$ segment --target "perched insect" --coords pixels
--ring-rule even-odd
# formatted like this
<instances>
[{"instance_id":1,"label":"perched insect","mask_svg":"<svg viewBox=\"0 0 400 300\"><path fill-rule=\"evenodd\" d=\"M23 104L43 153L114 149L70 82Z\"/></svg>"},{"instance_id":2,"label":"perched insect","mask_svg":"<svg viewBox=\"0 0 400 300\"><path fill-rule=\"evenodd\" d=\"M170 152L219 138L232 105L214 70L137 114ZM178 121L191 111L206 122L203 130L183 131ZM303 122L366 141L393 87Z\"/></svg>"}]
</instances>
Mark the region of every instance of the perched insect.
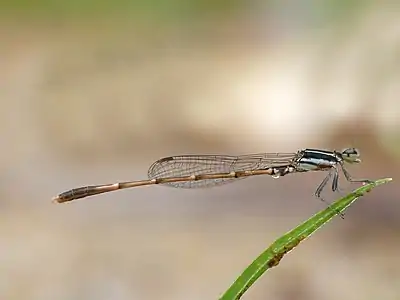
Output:
<instances>
[{"instance_id":1,"label":"perched insect","mask_svg":"<svg viewBox=\"0 0 400 300\"><path fill-rule=\"evenodd\" d=\"M165 157L153 163L148 170L148 180L122 182L111 184L97 185L75 188L62 193L52 199L57 202L61 203L99 194L134 187L158 184L179 188L198 188L215 186L256 175L269 175L276 178L289 174L313 171L329 171L327 175L315 191L315 196L323 201L321 193L328 182L332 178L332 191L336 191L338 187L339 172L341 168L346 179L351 182L370 183L368 179L353 179L344 166L345 163L361 163L359 151L354 148L347 148L340 152L314 149L306 149L293 153L267 153L236 156L214 155L189 155Z\"/></svg>"}]
</instances>

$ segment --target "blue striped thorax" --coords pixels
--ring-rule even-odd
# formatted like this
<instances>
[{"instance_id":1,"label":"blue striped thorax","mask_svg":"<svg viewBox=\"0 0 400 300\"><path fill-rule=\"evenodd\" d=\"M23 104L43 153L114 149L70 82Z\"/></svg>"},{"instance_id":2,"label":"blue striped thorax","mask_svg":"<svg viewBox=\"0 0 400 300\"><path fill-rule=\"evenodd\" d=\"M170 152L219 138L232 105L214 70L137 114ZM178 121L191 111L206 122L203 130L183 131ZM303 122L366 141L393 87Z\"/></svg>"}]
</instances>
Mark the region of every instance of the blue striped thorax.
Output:
<instances>
[{"instance_id":1,"label":"blue striped thorax","mask_svg":"<svg viewBox=\"0 0 400 300\"><path fill-rule=\"evenodd\" d=\"M341 162L341 157L338 156L336 152L316 149L306 149L301 151L297 163L297 171L316 171L331 168L335 166L340 160Z\"/></svg>"},{"instance_id":2,"label":"blue striped thorax","mask_svg":"<svg viewBox=\"0 0 400 300\"><path fill-rule=\"evenodd\" d=\"M360 162L358 149L353 148L347 148L341 152L316 149L306 149L299 152L299 157L296 162L297 164L296 170L301 172L310 171L317 171L327 169L334 167L339 163L345 162L350 163L356 163Z\"/></svg>"}]
</instances>

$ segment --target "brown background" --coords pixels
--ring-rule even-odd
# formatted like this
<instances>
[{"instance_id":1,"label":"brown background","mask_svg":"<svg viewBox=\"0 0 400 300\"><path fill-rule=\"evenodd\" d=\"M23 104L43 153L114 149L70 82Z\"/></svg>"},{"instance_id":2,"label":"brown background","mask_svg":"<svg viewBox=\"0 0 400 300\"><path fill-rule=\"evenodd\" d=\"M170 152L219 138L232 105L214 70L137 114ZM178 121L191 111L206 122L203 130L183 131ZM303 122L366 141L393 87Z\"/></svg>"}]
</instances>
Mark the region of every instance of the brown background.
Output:
<instances>
[{"instance_id":1,"label":"brown background","mask_svg":"<svg viewBox=\"0 0 400 300\"><path fill-rule=\"evenodd\" d=\"M239 154L258 152L290 152L307 147L334 149L356 146L361 150L363 163L349 169L353 176L367 178L394 177L393 183L378 188L354 204L347 212L344 220L337 218L283 259L280 265L257 282L243 299L399 299L400 259L400 203L398 198L400 85L400 14L391 3L333 6L330 0L320 3L283 1L279 4L249 2L229 4L222 1L200 5L195 2L153 2L145 6L139 0L125 9L123 0L113 6L108 2L73 2L58 6L33 6L28 2L19 1L3 5L0 32L0 168L0 299L114 299L217 299L249 263L275 239L324 207L312 194L324 175L320 173L288 176L277 180L267 177L258 177L211 189L179 190L159 186L120 191L62 205L51 204L51 197L70 188L83 185L145 179L148 166L157 158L178 154L210 153ZM342 181L344 193L356 187ZM338 196L327 191L325 197L332 201Z\"/></svg>"}]
</instances>

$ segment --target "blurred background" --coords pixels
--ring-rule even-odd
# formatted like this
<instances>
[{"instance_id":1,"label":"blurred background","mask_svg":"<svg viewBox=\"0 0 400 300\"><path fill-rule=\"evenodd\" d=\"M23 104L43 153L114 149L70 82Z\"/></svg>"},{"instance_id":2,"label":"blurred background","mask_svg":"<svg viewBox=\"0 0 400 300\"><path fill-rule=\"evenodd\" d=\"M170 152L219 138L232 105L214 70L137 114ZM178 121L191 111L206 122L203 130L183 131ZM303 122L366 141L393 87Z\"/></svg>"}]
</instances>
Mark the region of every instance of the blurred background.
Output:
<instances>
[{"instance_id":1,"label":"blurred background","mask_svg":"<svg viewBox=\"0 0 400 300\"><path fill-rule=\"evenodd\" d=\"M51 204L51 197L71 188L86 185L145 179L150 164L161 157L182 154L242 154L266 152L293 152L306 147L337 149L354 146L360 149L364 163L348 168L355 178L393 177L395 181L378 188L354 204L347 212L344 220L337 218L283 259L279 267L266 274L245 294L244 299L364 299L400 299L400 261L397 254L400 244L400 204L397 177L400 173L400 9L393 1L295 1L105 0L36 0L1 1L0 8L0 168L0 261L0 299L86 299L166 299L217 299L255 257L277 238L326 205L312 196L325 174L318 173L287 176L278 180L261 176L210 189L182 190L159 186L145 187L111 193L64 204ZM342 194L359 186L342 181ZM339 197L327 190L324 196L329 202Z\"/></svg>"}]
</instances>

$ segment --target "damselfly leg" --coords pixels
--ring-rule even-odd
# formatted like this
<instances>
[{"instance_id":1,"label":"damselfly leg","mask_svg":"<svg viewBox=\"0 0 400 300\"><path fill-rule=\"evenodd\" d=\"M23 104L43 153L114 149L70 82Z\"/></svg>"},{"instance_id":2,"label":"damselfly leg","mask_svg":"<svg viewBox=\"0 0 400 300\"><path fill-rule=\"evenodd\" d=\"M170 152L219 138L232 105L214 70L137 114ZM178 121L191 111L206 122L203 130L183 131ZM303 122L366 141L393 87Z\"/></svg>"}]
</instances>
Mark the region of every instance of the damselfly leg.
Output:
<instances>
[{"instance_id":1,"label":"damselfly leg","mask_svg":"<svg viewBox=\"0 0 400 300\"><path fill-rule=\"evenodd\" d=\"M315 197L323 202L329 207L331 204L330 202L325 200L321 195L322 192L331 178L333 177L332 182L332 191L334 192L338 190L338 187L339 173L336 167L332 167L327 176L326 176L318 187L315 192ZM344 217L344 213L342 213L338 211L336 211L337 214L341 216L342 220Z\"/></svg>"},{"instance_id":2,"label":"damselfly leg","mask_svg":"<svg viewBox=\"0 0 400 300\"><path fill-rule=\"evenodd\" d=\"M374 182L368 179L356 179L352 178L351 174L349 173L343 165L342 162L340 165L342 169L343 173L345 176L346 180L352 183L362 183L366 184Z\"/></svg>"}]
</instances>

